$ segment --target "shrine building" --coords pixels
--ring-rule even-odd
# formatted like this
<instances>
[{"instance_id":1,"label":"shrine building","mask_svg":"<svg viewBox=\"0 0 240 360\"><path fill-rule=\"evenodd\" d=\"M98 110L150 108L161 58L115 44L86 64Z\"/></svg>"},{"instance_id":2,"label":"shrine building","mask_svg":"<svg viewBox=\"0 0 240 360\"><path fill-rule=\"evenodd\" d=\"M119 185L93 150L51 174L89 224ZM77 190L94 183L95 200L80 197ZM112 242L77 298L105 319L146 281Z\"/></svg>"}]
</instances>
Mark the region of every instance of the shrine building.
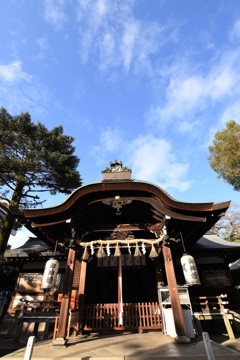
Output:
<instances>
[{"instance_id":1,"label":"shrine building","mask_svg":"<svg viewBox=\"0 0 240 360\"><path fill-rule=\"evenodd\" d=\"M229 337L234 337L233 313L237 314L239 310L239 296L230 274L229 264L240 258L240 245L227 243L209 232L212 227L225 213L230 205L229 201L217 204L211 202L199 203L189 203L176 200L159 187L148 182L133 179L130 169L123 166L121 161L110 162L110 167L102 171L102 180L81 186L57 206L23 211L22 222L36 237L32 242L42 242L38 252L33 256L30 251L24 261L14 299L11 304L9 311L19 315L19 300L24 301L24 293L30 296L26 305L22 307L26 321L35 321L41 311L52 315L55 323L53 343L57 345L65 345L72 329L76 332L123 331L131 331L160 330L176 339L180 343L187 343L202 331L203 320L220 319L226 327ZM51 304L58 304L58 311L44 310L42 304ZM17 261L13 249L6 257ZM25 257L18 253L18 260Z\"/></svg>"}]
</instances>

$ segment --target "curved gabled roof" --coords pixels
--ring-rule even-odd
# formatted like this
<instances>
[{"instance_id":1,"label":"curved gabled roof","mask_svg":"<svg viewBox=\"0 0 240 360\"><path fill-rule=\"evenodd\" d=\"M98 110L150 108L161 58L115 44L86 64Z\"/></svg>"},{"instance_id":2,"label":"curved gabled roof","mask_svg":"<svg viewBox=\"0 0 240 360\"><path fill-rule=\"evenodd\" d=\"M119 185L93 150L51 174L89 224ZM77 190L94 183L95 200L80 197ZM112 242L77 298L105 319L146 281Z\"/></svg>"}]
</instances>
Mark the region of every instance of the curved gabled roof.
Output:
<instances>
[{"instance_id":1,"label":"curved gabled roof","mask_svg":"<svg viewBox=\"0 0 240 360\"><path fill-rule=\"evenodd\" d=\"M87 195L95 197L99 192L103 193L109 191L116 191L116 193L122 190L127 191L132 191L135 193L144 191L146 193L154 195L167 207L174 209L178 209L184 211L209 211L228 208L230 204L230 201L222 203L205 202L197 203L184 202L176 200L160 187L151 183L144 181L136 180L127 181L95 182L82 186L77 189L71 194L61 203L55 206L51 207L38 209L28 210L24 210L24 214L29 217L42 216L49 216L53 214L59 214L66 211L72 207L75 202Z\"/></svg>"},{"instance_id":2,"label":"curved gabled roof","mask_svg":"<svg viewBox=\"0 0 240 360\"><path fill-rule=\"evenodd\" d=\"M175 238L181 233L185 241L197 241L204 233L210 229L229 207L230 202L215 204L211 202L205 203L189 203L176 200L159 187L147 182L122 178L101 181L82 186L75 191L60 204L54 207L23 211L26 225L34 234L53 244L57 239L63 242L71 236L71 227L75 231L78 238L89 240L105 238L113 232L130 232L136 237L149 238L157 236L168 218L167 228L169 236Z\"/></svg>"}]
</instances>

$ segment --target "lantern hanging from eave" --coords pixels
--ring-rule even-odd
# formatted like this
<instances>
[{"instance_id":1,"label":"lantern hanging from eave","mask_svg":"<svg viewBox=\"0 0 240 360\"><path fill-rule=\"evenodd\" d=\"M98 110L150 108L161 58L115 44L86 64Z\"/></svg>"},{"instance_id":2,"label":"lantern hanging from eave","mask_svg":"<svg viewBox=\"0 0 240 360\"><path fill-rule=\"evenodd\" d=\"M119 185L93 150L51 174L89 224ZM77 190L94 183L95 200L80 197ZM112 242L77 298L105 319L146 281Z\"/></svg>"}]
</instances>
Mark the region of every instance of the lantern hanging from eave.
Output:
<instances>
[{"instance_id":1,"label":"lantern hanging from eave","mask_svg":"<svg viewBox=\"0 0 240 360\"><path fill-rule=\"evenodd\" d=\"M42 284L41 288L44 289L53 289L56 283L59 266L59 263L57 259L51 258L46 262L45 266L42 280Z\"/></svg>"},{"instance_id":2,"label":"lantern hanging from eave","mask_svg":"<svg viewBox=\"0 0 240 360\"><path fill-rule=\"evenodd\" d=\"M185 279L187 285L200 285L200 279L198 273L198 272L194 258L191 255L185 254L181 257L181 263Z\"/></svg>"}]
</instances>

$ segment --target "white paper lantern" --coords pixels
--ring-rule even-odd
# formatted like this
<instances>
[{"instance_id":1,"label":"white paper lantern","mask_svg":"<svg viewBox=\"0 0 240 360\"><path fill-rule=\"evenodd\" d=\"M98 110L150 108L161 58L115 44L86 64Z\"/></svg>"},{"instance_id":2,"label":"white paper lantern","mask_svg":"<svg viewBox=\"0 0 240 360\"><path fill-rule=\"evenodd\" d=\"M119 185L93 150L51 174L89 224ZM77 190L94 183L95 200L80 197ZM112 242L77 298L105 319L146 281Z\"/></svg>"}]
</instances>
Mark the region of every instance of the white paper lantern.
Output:
<instances>
[{"instance_id":1,"label":"white paper lantern","mask_svg":"<svg viewBox=\"0 0 240 360\"><path fill-rule=\"evenodd\" d=\"M42 284L41 288L44 289L51 289L55 287L58 271L59 267L59 263L58 260L52 258L46 262L42 280Z\"/></svg>"},{"instance_id":2,"label":"white paper lantern","mask_svg":"<svg viewBox=\"0 0 240 360\"><path fill-rule=\"evenodd\" d=\"M187 285L199 285L201 284L200 281L196 265L194 258L191 255L185 254L181 257L181 263L185 279Z\"/></svg>"}]
</instances>

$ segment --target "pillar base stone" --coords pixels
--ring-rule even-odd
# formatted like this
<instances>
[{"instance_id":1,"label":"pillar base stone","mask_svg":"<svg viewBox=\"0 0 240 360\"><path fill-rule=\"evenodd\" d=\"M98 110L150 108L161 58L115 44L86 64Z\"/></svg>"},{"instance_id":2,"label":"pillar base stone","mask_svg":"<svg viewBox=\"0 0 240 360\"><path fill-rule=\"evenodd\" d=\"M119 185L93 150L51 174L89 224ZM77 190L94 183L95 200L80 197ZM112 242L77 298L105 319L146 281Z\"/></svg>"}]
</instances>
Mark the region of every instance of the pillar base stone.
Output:
<instances>
[{"instance_id":1,"label":"pillar base stone","mask_svg":"<svg viewBox=\"0 0 240 360\"><path fill-rule=\"evenodd\" d=\"M67 342L67 339L66 339L62 337L58 337L60 338L55 338L53 341L53 346L65 346Z\"/></svg>"},{"instance_id":2,"label":"pillar base stone","mask_svg":"<svg viewBox=\"0 0 240 360\"><path fill-rule=\"evenodd\" d=\"M187 344L191 343L191 339L187 336L185 335L181 335L183 336L178 336L174 339L177 343L182 344Z\"/></svg>"}]
</instances>

